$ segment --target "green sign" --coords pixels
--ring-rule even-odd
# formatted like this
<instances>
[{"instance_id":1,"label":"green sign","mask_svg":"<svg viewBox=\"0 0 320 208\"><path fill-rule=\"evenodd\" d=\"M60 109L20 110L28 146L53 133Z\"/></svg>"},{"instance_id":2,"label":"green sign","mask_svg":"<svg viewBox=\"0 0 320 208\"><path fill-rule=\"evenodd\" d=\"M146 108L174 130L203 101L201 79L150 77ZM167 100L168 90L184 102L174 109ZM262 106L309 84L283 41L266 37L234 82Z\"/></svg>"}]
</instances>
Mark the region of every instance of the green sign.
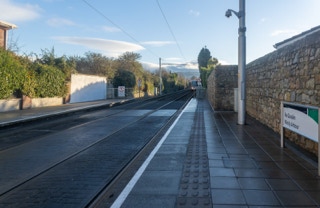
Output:
<instances>
[{"instance_id":1,"label":"green sign","mask_svg":"<svg viewBox=\"0 0 320 208\"><path fill-rule=\"evenodd\" d=\"M308 116L310 117L319 124L318 117L319 119L318 115L319 117L318 113L319 114L317 109L310 109L309 107L308 112Z\"/></svg>"}]
</instances>

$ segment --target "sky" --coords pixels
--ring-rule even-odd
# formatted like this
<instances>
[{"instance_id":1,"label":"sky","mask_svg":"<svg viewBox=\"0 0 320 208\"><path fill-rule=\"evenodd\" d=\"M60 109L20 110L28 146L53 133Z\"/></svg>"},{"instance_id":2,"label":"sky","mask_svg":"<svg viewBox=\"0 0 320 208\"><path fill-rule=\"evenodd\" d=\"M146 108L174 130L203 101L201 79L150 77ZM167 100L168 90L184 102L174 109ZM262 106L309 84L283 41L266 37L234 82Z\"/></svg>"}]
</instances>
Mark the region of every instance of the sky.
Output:
<instances>
[{"instance_id":1,"label":"sky","mask_svg":"<svg viewBox=\"0 0 320 208\"><path fill-rule=\"evenodd\" d=\"M56 56L84 56L86 52L93 52L100 53L106 56L116 58L127 51L141 54L140 62L147 68L152 69L159 67L159 57L163 67L177 71L185 72L185 76L192 75L198 71L197 60L200 50L204 47L210 50L212 56L218 59L221 64L238 64L238 31L239 23L238 18L234 15L228 18L224 14L229 8L239 12L239 0L233 0L1 0L1 7L0 20L17 25L17 28L9 31L9 45L16 45L20 54L29 54L33 53L40 54L44 50L54 48ZM320 25L320 0L246 0L246 62L248 63L275 50L273 45L300 33Z\"/></svg>"}]
</instances>

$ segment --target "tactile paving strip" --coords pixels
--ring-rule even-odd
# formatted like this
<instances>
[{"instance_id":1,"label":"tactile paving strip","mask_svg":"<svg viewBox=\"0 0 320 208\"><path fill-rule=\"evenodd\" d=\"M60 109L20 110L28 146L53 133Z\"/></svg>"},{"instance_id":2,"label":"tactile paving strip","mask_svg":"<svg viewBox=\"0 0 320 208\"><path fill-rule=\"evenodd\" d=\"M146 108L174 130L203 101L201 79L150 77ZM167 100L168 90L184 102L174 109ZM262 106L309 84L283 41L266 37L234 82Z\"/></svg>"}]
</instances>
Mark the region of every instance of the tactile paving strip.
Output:
<instances>
[{"instance_id":1,"label":"tactile paving strip","mask_svg":"<svg viewBox=\"0 0 320 208\"><path fill-rule=\"evenodd\" d=\"M192 133L190 137L188 146L187 151L187 155L186 160L184 165L182 178L180 182L179 193L176 204L176 207L212 207L211 195L210 190L210 181L209 166L206 141L204 121L203 111L199 110L199 105L198 105L192 129Z\"/></svg>"}]
</instances>

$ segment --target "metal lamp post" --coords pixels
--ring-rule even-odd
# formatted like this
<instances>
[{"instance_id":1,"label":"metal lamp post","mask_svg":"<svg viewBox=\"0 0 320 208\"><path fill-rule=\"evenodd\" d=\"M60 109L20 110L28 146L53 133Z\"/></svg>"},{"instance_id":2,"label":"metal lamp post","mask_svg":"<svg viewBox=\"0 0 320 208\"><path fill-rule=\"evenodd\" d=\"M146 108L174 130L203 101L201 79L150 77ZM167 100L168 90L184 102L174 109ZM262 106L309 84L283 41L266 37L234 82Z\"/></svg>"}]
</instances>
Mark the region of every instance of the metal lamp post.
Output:
<instances>
[{"instance_id":1,"label":"metal lamp post","mask_svg":"<svg viewBox=\"0 0 320 208\"><path fill-rule=\"evenodd\" d=\"M245 34L246 30L245 23L245 0L239 0L239 12L229 9L227 10L225 15L229 18L232 14L233 13L238 17L239 21L239 28L238 35L239 33L238 42L238 102L239 100L238 107L238 124L243 126L246 122L246 85L245 83L246 77L245 69L246 65L246 38Z\"/></svg>"},{"instance_id":2,"label":"metal lamp post","mask_svg":"<svg viewBox=\"0 0 320 208\"><path fill-rule=\"evenodd\" d=\"M159 82L160 80L159 86L160 88L159 91L160 89L159 93L161 97L162 93L162 79L161 64L161 58L159 58L159 79L160 77Z\"/></svg>"}]
</instances>

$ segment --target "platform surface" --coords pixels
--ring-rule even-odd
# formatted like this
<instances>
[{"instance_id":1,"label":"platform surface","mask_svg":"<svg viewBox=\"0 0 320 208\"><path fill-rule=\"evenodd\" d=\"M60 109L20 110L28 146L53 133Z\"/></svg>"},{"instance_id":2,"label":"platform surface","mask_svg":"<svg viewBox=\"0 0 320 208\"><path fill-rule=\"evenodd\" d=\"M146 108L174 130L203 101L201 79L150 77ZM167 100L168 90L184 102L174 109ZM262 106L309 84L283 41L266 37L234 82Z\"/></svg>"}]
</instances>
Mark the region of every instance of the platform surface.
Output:
<instances>
[{"instance_id":1,"label":"platform surface","mask_svg":"<svg viewBox=\"0 0 320 208\"><path fill-rule=\"evenodd\" d=\"M320 201L320 181L317 175L317 165L313 162L287 148L281 149L279 135L252 118L247 118L247 125L237 125L237 114L233 112L214 112L206 100L198 99L193 99L185 109L164 138L158 149L138 174L133 179L115 202L112 207L137 207L141 208L180 207L242 207L319 207Z\"/></svg>"}]
</instances>

